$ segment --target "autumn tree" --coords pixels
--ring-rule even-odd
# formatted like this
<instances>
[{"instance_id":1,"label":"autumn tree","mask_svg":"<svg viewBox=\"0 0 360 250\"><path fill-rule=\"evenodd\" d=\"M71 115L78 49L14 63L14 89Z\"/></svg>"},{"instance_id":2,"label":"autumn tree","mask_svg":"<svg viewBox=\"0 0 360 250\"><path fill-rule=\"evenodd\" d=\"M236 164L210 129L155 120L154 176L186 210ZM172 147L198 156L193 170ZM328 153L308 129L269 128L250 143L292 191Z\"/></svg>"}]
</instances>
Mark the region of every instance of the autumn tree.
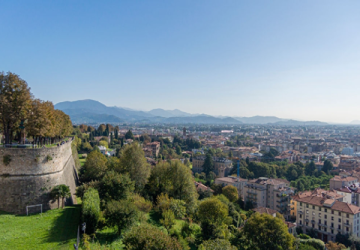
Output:
<instances>
[{"instance_id":1,"label":"autumn tree","mask_svg":"<svg viewBox=\"0 0 360 250\"><path fill-rule=\"evenodd\" d=\"M3 133L5 136L5 144L9 144L12 143L13 137L13 133L17 130L21 120L25 120L29 113L31 105L32 93L31 95L30 89L25 81L15 74L10 72L6 73L2 72L0 74L0 117L2 125Z\"/></svg>"}]
</instances>

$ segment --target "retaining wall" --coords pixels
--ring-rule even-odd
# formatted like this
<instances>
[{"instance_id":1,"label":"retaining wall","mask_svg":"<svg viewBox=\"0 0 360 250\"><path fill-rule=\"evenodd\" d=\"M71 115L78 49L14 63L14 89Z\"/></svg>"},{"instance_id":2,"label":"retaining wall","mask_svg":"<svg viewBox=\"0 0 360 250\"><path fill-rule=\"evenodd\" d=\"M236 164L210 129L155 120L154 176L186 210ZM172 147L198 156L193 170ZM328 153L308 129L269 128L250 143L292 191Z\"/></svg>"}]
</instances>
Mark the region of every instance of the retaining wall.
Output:
<instances>
[{"instance_id":1,"label":"retaining wall","mask_svg":"<svg viewBox=\"0 0 360 250\"><path fill-rule=\"evenodd\" d=\"M49 193L55 185L65 184L70 186L72 197L67 200L67 204L75 203L74 198L77 180L77 174L74 160L72 156L71 145L71 141L58 147L33 149L7 148L0 148L0 210L13 213L20 214L26 213L26 205L32 205L43 204L43 210L45 210L59 207L57 201L51 201ZM6 166L3 158L10 158L10 163Z\"/></svg>"}]
</instances>

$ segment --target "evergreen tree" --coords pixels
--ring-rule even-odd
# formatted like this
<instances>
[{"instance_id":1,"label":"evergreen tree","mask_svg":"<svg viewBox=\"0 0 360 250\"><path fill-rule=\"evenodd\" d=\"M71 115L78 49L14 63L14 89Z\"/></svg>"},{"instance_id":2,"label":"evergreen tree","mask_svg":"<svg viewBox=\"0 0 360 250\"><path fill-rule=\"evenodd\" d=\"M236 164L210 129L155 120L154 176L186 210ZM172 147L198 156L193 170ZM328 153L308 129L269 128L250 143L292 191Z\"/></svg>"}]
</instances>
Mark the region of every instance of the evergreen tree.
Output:
<instances>
[{"instance_id":1,"label":"evergreen tree","mask_svg":"<svg viewBox=\"0 0 360 250\"><path fill-rule=\"evenodd\" d=\"M202 168L203 166L203 172L207 173L205 174L207 175L212 171L214 171L215 167L212 156L209 154L207 154L203 165Z\"/></svg>"}]
</instances>

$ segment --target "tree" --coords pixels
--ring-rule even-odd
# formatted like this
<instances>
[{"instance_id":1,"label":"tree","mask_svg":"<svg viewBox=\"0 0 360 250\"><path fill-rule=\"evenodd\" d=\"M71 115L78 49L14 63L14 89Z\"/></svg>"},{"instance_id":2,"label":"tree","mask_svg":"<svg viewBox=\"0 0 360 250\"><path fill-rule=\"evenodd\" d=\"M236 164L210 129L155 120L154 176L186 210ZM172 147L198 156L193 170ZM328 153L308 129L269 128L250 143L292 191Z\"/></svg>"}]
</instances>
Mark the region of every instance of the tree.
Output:
<instances>
[{"instance_id":1,"label":"tree","mask_svg":"<svg viewBox=\"0 0 360 250\"><path fill-rule=\"evenodd\" d=\"M129 198L134 190L134 182L132 181L127 173L123 174L118 173L114 171L108 171L104 176L101 181L99 185L99 192L101 199L107 200L118 200L125 199Z\"/></svg>"},{"instance_id":2,"label":"tree","mask_svg":"<svg viewBox=\"0 0 360 250\"><path fill-rule=\"evenodd\" d=\"M135 182L135 190L140 191L143 189L149 178L151 169L145 157L144 152L138 144L138 143L127 144L121 151L120 154L120 158L118 171L124 173L129 173L130 178Z\"/></svg>"},{"instance_id":3,"label":"tree","mask_svg":"<svg viewBox=\"0 0 360 250\"><path fill-rule=\"evenodd\" d=\"M104 175L107 169L107 158L98 151L94 149L87 157L85 163L81 169L80 170L80 180L83 182L88 182L94 180L100 180Z\"/></svg>"},{"instance_id":4,"label":"tree","mask_svg":"<svg viewBox=\"0 0 360 250\"><path fill-rule=\"evenodd\" d=\"M322 172L323 170L326 174L327 173L333 169L333 165L331 161L327 160L326 161L325 159L324 164L322 168Z\"/></svg>"},{"instance_id":5,"label":"tree","mask_svg":"<svg viewBox=\"0 0 360 250\"><path fill-rule=\"evenodd\" d=\"M222 190L222 194L226 196L229 200L229 201L234 202L237 200L238 200L238 192L237 188L231 185L227 185L229 186L225 186Z\"/></svg>"},{"instance_id":6,"label":"tree","mask_svg":"<svg viewBox=\"0 0 360 250\"><path fill-rule=\"evenodd\" d=\"M293 249L294 238L288 231L286 224L280 219L272 216L268 214L263 214L255 213L248 219L243 229L244 236L251 250L252 249L260 250L285 249Z\"/></svg>"},{"instance_id":7,"label":"tree","mask_svg":"<svg viewBox=\"0 0 360 250\"><path fill-rule=\"evenodd\" d=\"M130 227L132 225L133 225L138 218L139 214L137 208L134 203L128 200L124 200L118 201L112 200L107 203L105 212L105 216L107 220L108 225L111 226L116 226L118 230L118 234L120 235L122 231L123 230Z\"/></svg>"},{"instance_id":8,"label":"tree","mask_svg":"<svg viewBox=\"0 0 360 250\"><path fill-rule=\"evenodd\" d=\"M325 245L328 250L337 250L346 249L346 246L340 243L336 243L334 242L330 241L326 244Z\"/></svg>"},{"instance_id":9,"label":"tree","mask_svg":"<svg viewBox=\"0 0 360 250\"><path fill-rule=\"evenodd\" d=\"M165 227L169 234L169 230L176 224L175 217L174 213L170 210L165 210L162 214L163 219L160 219L160 223Z\"/></svg>"},{"instance_id":10,"label":"tree","mask_svg":"<svg viewBox=\"0 0 360 250\"><path fill-rule=\"evenodd\" d=\"M165 250L182 250L182 248L178 241L174 238L173 238L166 234L158 228L147 224L143 224L132 228L131 231L124 236L123 241L127 249L138 250L148 249Z\"/></svg>"},{"instance_id":11,"label":"tree","mask_svg":"<svg viewBox=\"0 0 360 250\"><path fill-rule=\"evenodd\" d=\"M3 133L5 137L5 144L12 144L13 134L18 128L20 120L25 120L29 114L29 108L31 105L32 94L30 93L30 89L25 81L15 74L10 72L6 73L2 72L0 74L0 115L2 126Z\"/></svg>"},{"instance_id":12,"label":"tree","mask_svg":"<svg viewBox=\"0 0 360 250\"><path fill-rule=\"evenodd\" d=\"M199 250L236 250L238 249L234 246L232 246L230 242L226 240L222 239L215 239L213 240L209 240L205 241L199 246Z\"/></svg>"},{"instance_id":13,"label":"tree","mask_svg":"<svg viewBox=\"0 0 360 250\"><path fill-rule=\"evenodd\" d=\"M314 162L315 161L312 161L306 165L305 168L305 174L308 175L313 175L314 171L316 170L316 166Z\"/></svg>"},{"instance_id":14,"label":"tree","mask_svg":"<svg viewBox=\"0 0 360 250\"><path fill-rule=\"evenodd\" d=\"M131 130L127 130L129 131L125 134L125 139L134 139L134 136Z\"/></svg>"},{"instance_id":15,"label":"tree","mask_svg":"<svg viewBox=\"0 0 360 250\"><path fill-rule=\"evenodd\" d=\"M207 155L206 153L206 156L203 166L202 165L203 170L206 174L207 175L212 171L214 171L215 167L212 156L208 153Z\"/></svg>"},{"instance_id":16,"label":"tree","mask_svg":"<svg viewBox=\"0 0 360 250\"><path fill-rule=\"evenodd\" d=\"M200 204L198 208L198 213L197 214L199 219L203 224L203 222L207 222L216 225L220 225L225 224L228 220L228 209L227 205L226 205L218 199L216 198L209 198L204 200L200 203Z\"/></svg>"},{"instance_id":17,"label":"tree","mask_svg":"<svg viewBox=\"0 0 360 250\"><path fill-rule=\"evenodd\" d=\"M99 145L105 147L106 149L109 148L108 142L104 140L100 140L99 143Z\"/></svg>"},{"instance_id":18,"label":"tree","mask_svg":"<svg viewBox=\"0 0 360 250\"><path fill-rule=\"evenodd\" d=\"M60 185L58 185L53 188L50 194L53 199L57 199L58 201L58 207L59 209L60 198L62 201L62 208L64 208L65 202L65 198L67 198L71 197L71 194L69 186L62 184Z\"/></svg>"},{"instance_id":19,"label":"tree","mask_svg":"<svg viewBox=\"0 0 360 250\"><path fill-rule=\"evenodd\" d=\"M82 200L82 221L86 223L87 233L90 234L94 233L96 230L100 216L101 216L100 205L100 200L99 196L98 191L93 188L89 188L85 193Z\"/></svg>"}]
</instances>

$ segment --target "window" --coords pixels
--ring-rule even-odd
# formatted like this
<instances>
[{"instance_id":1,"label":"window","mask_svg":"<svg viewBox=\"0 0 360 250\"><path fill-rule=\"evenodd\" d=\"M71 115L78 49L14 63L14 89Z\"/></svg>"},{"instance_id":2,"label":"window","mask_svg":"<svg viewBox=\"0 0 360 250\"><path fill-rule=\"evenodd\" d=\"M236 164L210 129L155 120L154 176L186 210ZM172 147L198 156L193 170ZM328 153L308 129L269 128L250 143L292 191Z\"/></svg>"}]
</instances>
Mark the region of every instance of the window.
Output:
<instances>
[{"instance_id":1,"label":"window","mask_svg":"<svg viewBox=\"0 0 360 250\"><path fill-rule=\"evenodd\" d=\"M332 215L331 220L334 220L334 217Z\"/></svg>"},{"instance_id":2,"label":"window","mask_svg":"<svg viewBox=\"0 0 360 250\"><path fill-rule=\"evenodd\" d=\"M334 232L332 228L331 230L331 234L335 233Z\"/></svg>"},{"instance_id":3,"label":"window","mask_svg":"<svg viewBox=\"0 0 360 250\"><path fill-rule=\"evenodd\" d=\"M300 219L299 224L302 225L302 221Z\"/></svg>"},{"instance_id":4,"label":"window","mask_svg":"<svg viewBox=\"0 0 360 250\"><path fill-rule=\"evenodd\" d=\"M321 224L321 219L319 219L319 224Z\"/></svg>"},{"instance_id":5,"label":"window","mask_svg":"<svg viewBox=\"0 0 360 250\"><path fill-rule=\"evenodd\" d=\"M346 226L346 231L349 232L349 228L347 227Z\"/></svg>"},{"instance_id":6,"label":"window","mask_svg":"<svg viewBox=\"0 0 360 250\"><path fill-rule=\"evenodd\" d=\"M319 217L321 217L321 213L319 213Z\"/></svg>"},{"instance_id":7,"label":"window","mask_svg":"<svg viewBox=\"0 0 360 250\"><path fill-rule=\"evenodd\" d=\"M321 207L319 207L319 211L321 211Z\"/></svg>"},{"instance_id":8,"label":"window","mask_svg":"<svg viewBox=\"0 0 360 250\"><path fill-rule=\"evenodd\" d=\"M325 212L327 212L327 209L325 209Z\"/></svg>"},{"instance_id":9,"label":"window","mask_svg":"<svg viewBox=\"0 0 360 250\"><path fill-rule=\"evenodd\" d=\"M349 218L349 214L346 214L346 218Z\"/></svg>"},{"instance_id":10,"label":"window","mask_svg":"<svg viewBox=\"0 0 360 250\"><path fill-rule=\"evenodd\" d=\"M327 232L327 228L325 226L324 231Z\"/></svg>"},{"instance_id":11,"label":"window","mask_svg":"<svg viewBox=\"0 0 360 250\"><path fill-rule=\"evenodd\" d=\"M349 225L349 220L346 220L346 224Z\"/></svg>"},{"instance_id":12,"label":"window","mask_svg":"<svg viewBox=\"0 0 360 250\"><path fill-rule=\"evenodd\" d=\"M321 226L318 226L318 229L321 230Z\"/></svg>"},{"instance_id":13,"label":"window","mask_svg":"<svg viewBox=\"0 0 360 250\"><path fill-rule=\"evenodd\" d=\"M300 201L300 206L302 206L302 203Z\"/></svg>"},{"instance_id":14,"label":"window","mask_svg":"<svg viewBox=\"0 0 360 250\"><path fill-rule=\"evenodd\" d=\"M339 212L338 215L341 216L341 212Z\"/></svg>"},{"instance_id":15,"label":"window","mask_svg":"<svg viewBox=\"0 0 360 250\"><path fill-rule=\"evenodd\" d=\"M310 205L306 204L306 208L310 207L308 206Z\"/></svg>"},{"instance_id":16,"label":"window","mask_svg":"<svg viewBox=\"0 0 360 250\"><path fill-rule=\"evenodd\" d=\"M315 209L315 206L313 204L312 208Z\"/></svg>"},{"instance_id":17,"label":"window","mask_svg":"<svg viewBox=\"0 0 360 250\"><path fill-rule=\"evenodd\" d=\"M334 223L331 223L331 227L334 227Z\"/></svg>"},{"instance_id":18,"label":"window","mask_svg":"<svg viewBox=\"0 0 360 250\"><path fill-rule=\"evenodd\" d=\"M327 215L324 215L324 218L327 219Z\"/></svg>"},{"instance_id":19,"label":"window","mask_svg":"<svg viewBox=\"0 0 360 250\"><path fill-rule=\"evenodd\" d=\"M338 222L341 223L341 219L339 217Z\"/></svg>"},{"instance_id":20,"label":"window","mask_svg":"<svg viewBox=\"0 0 360 250\"><path fill-rule=\"evenodd\" d=\"M341 230L341 225L338 225L338 229Z\"/></svg>"},{"instance_id":21,"label":"window","mask_svg":"<svg viewBox=\"0 0 360 250\"><path fill-rule=\"evenodd\" d=\"M302 218L302 217L301 213L299 217Z\"/></svg>"},{"instance_id":22,"label":"window","mask_svg":"<svg viewBox=\"0 0 360 250\"><path fill-rule=\"evenodd\" d=\"M327 221L324 221L324 224L327 225Z\"/></svg>"},{"instance_id":23,"label":"window","mask_svg":"<svg viewBox=\"0 0 360 250\"><path fill-rule=\"evenodd\" d=\"M334 214L334 211L332 209L331 214Z\"/></svg>"}]
</instances>

